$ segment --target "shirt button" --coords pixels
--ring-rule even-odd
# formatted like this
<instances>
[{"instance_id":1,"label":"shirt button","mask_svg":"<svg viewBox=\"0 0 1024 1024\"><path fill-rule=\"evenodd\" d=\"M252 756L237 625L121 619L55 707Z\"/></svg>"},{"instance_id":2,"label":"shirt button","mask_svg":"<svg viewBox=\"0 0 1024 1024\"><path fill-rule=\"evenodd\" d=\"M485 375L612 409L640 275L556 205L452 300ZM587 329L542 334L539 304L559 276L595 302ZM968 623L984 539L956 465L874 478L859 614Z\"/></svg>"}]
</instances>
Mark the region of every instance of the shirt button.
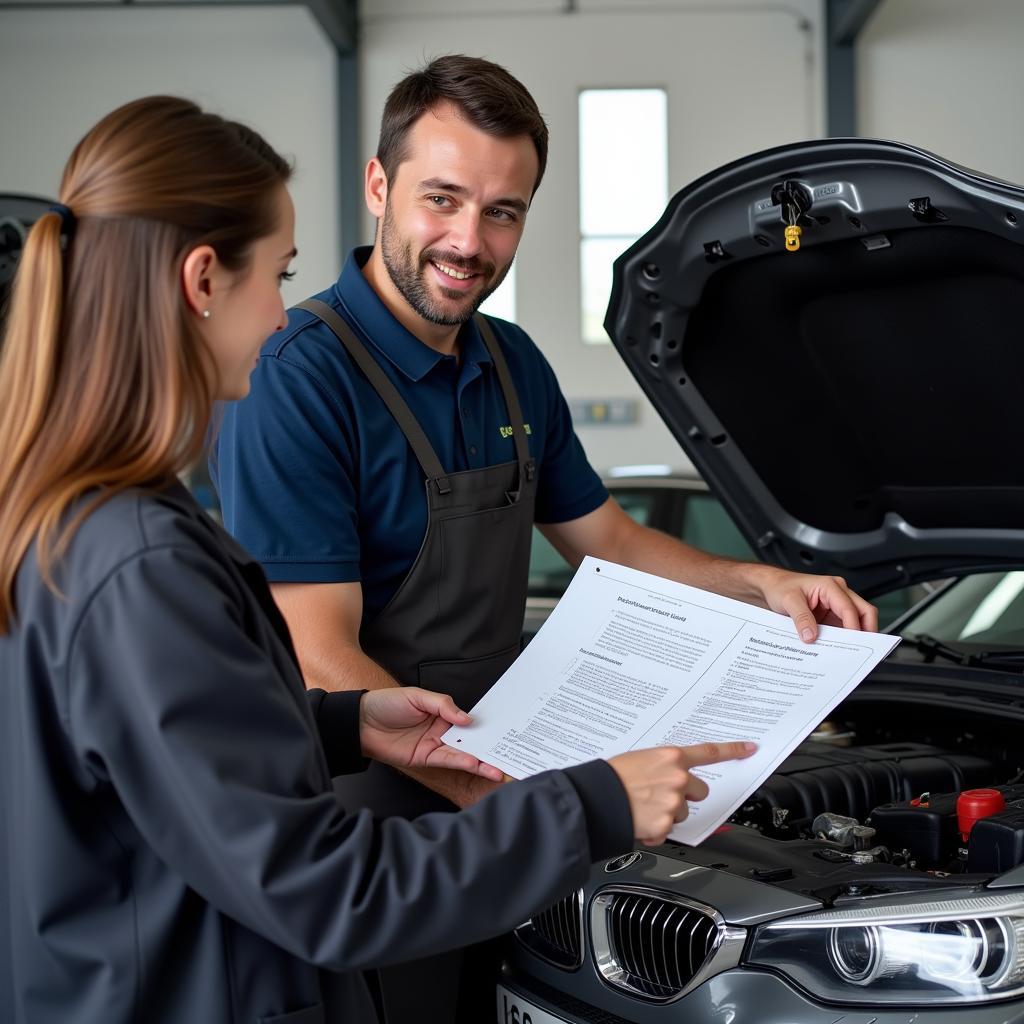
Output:
<instances>
[{"instance_id":1,"label":"shirt button","mask_svg":"<svg viewBox=\"0 0 1024 1024\"><path fill-rule=\"evenodd\" d=\"M469 449L470 454L472 455L476 455L477 453L477 446L473 445L471 445Z\"/></svg>"}]
</instances>

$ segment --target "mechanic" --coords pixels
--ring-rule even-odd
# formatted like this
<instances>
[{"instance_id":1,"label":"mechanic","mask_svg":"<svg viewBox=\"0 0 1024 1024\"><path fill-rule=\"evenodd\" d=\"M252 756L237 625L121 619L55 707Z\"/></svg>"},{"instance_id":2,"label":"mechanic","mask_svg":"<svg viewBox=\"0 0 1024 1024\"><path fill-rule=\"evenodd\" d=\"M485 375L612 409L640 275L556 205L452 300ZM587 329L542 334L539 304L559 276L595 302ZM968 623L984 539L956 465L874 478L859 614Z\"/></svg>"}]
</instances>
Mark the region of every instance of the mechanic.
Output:
<instances>
[{"instance_id":1,"label":"mechanic","mask_svg":"<svg viewBox=\"0 0 1024 1024\"><path fill-rule=\"evenodd\" d=\"M294 637L306 684L331 690L415 684L449 692L463 708L472 706L519 654L533 523L572 565L590 554L790 614L803 640L814 640L819 622L874 630L876 610L838 580L716 558L633 522L609 495L583 453L553 371L531 339L517 326L475 314L480 303L499 286L511 264L547 160L548 131L535 102L521 82L492 62L460 55L439 58L397 83L385 105L376 155L366 165L364 198L378 225L373 246L352 251L336 283L290 313L287 327L264 346L248 399L226 409L213 466L227 528L260 559ZM478 776L373 766L363 777L340 784L346 804L409 817L434 809L468 806L498 784ZM405 980L393 990L408 997L407 1018L422 1020L424 986Z\"/></svg>"}]
</instances>

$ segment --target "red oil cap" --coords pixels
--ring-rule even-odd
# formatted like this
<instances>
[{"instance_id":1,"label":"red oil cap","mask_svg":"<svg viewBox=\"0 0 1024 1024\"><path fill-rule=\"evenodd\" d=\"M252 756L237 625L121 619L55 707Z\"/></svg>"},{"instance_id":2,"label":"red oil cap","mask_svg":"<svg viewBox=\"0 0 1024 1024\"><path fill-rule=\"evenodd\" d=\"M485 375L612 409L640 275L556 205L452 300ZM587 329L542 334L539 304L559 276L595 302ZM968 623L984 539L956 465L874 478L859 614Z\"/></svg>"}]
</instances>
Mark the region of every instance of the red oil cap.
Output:
<instances>
[{"instance_id":1,"label":"red oil cap","mask_svg":"<svg viewBox=\"0 0 1024 1024\"><path fill-rule=\"evenodd\" d=\"M995 789L986 788L962 791L958 797L957 804L958 827L962 837L966 840L972 828L977 821L1005 809L1005 801L1002 793Z\"/></svg>"}]
</instances>

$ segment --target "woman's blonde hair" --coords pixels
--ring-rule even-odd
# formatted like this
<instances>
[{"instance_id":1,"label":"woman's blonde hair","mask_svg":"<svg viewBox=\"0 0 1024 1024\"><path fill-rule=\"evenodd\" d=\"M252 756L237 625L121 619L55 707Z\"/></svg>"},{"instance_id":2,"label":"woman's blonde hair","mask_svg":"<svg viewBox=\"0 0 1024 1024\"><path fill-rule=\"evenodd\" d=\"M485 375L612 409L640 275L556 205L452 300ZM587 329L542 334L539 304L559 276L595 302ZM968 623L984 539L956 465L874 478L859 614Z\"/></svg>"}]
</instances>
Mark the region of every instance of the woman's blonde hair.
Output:
<instances>
[{"instance_id":1,"label":"woman's blonde hair","mask_svg":"<svg viewBox=\"0 0 1024 1024\"><path fill-rule=\"evenodd\" d=\"M290 165L253 131L174 97L150 97L125 104L101 120L77 145L64 171L59 201L70 212L49 212L38 219L28 235L14 283L0 362L0 632L8 632L14 619L14 578L34 541L42 577L53 587L52 570L78 525L100 503L131 486L162 486L199 456L214 402L215 367L184 298L180 278L185 255L197 245L210 244L227 269L245 272L253 243L276 229L278 189L290 178ZM86 494L89 498L68 518L69 508Z\"/></svg>"}]
</instances>

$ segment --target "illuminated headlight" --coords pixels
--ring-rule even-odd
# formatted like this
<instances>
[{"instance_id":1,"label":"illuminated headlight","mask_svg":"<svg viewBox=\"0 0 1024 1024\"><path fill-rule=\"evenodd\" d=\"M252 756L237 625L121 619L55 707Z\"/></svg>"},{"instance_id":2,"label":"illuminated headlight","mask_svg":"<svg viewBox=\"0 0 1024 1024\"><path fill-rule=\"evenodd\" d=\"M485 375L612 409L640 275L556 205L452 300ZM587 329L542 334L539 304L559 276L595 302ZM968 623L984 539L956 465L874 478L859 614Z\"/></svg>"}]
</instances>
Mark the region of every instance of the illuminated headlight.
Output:
<instances>
[{"instance_id":1,"label":"illuminated headlight","mask_svg":"<svg viewBox=\"0 0 1024 1024\"><path fill-rule=\"evenodd\" d=\"M758 928L746 962L779 970L814 995L829 1001L867 1004L937 1002L960 1003L1001 999L1024 992L1024 898L1021 894L979 895L964 896L962 889L944 899L933 893L896 902L873 900L862 905L785 919Z\"/></svg>"}]
</instances>

